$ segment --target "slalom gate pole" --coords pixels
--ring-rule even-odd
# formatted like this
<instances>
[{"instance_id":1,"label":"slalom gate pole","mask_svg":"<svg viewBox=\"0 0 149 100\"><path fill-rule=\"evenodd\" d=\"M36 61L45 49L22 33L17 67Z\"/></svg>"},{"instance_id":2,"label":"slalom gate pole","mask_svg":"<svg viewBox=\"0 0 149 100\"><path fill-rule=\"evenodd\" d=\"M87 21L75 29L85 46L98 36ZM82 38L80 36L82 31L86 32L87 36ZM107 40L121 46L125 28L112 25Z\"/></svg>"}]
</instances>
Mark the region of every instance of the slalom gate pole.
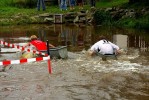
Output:
<instances>
[{"instance_id":1,"label":"slalom gate pole","mask_svg":"<svg viewBox=\"0 0 149 100\"><path fill-rule=\"evenodd\" d=\"M50 55L49 46L49 41L47 39L47 54Z\"/></svg>"},{"instance_id":2,"label":"slalom gate pole","mask_svg":"<svg viewBox=\"0 0 149 100\"><path fill-rule=\"evenodd\" d=\"M47 61L48 65L48 70L51 75L52 72L51 64L50 60ZM50 57L49 45L49 41L47 39L46 43L47 41L47 53L49 57ZM50 58L49 58L49 59L50 59Z\"/></svg>"}]
</instances>

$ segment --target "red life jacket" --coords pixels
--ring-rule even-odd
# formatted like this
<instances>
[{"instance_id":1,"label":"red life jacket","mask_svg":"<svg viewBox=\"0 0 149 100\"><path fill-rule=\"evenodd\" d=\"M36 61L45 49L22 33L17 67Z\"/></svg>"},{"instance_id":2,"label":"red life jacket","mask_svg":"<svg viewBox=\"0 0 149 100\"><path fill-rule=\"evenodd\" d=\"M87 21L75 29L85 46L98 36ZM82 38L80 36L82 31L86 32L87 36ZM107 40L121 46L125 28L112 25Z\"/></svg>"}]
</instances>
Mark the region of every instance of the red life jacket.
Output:
<instances>
[{"instance_id":1,"label":"red life jacket","mask_svg":"<svg viewBox=\"0 0 149 100\"><path fill-rule=\"evenodd\" d=\"M31 44L35 46L38 51L44 50L48 50L47 49L46 43L40 40L34 40L30 42Z\"/></svg>"}]
</instances>

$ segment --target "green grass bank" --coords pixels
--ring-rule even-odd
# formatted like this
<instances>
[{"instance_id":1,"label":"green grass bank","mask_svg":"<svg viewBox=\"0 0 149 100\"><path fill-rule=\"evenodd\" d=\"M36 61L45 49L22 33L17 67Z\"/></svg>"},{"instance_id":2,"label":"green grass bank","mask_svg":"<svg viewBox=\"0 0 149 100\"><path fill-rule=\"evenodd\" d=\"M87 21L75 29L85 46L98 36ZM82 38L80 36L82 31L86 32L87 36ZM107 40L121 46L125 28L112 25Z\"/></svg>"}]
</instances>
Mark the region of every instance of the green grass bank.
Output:
<instances>
[{"instance_id":1,"label":"green grass bank","mask_svg":"<svg viewBox=\"0 0 149 100\"><path fill-rule=\"evenodd\" d=\"M99 19L96 24L99 25L97 24L107 25L127 27L134 28L148 29L149 27L149 14L143 14L139 15L138 13L138 17L126 17L122 19L116 20L115 20L106 12L107 13L100 11L102 9L117 7L116 8L130 9L134 9L138 11L143 9L145 6L145 8L148 7L144 4L128 4L129 0L97 0L96 5L97 12L94 16L95 19ZM67 11L61 11L58 5L55 5L46 3L46 11L37 11L36 6L37 0L0 0L0 25L6 25L21 24L29 24L33 23L29 20L27 19L25 20L19 19L18 18L16 22L12 22L11 20L8 20L15 17L13 16L24 15L24 17L29 16L33 16L38 15L44 13L48 13L52 14L59 13L65 13L70 12L69 7ZM84 10L90 10L91 7L90 6L88 1L87 5L84 5ZM75 6L75 10L72 11L76 12L79 11L79 7L77 6Z\"/></svg>"}]
</instances>

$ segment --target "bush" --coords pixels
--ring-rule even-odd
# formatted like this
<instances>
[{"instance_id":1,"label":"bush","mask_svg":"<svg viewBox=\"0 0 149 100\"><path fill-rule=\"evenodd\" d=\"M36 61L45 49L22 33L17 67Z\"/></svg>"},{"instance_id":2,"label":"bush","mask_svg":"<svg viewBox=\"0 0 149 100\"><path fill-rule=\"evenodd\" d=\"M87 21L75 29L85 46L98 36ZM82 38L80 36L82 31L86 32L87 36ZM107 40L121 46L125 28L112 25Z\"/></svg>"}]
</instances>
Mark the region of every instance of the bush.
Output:
<instances>
[{"instance_id":1,"label":"bush","mask_svg":"<svg viewBox=\"0 0 149 100\"><path fill-rule=\"evenodd\" d=\"M94 21L96 25L106 25L104 24L108 25L112 24L112 20L111 15L107 12L100 10L99 10L95 12L94 17Z\"/></svg>"},{"instance_id":2,"label":"bush","mask_svg":"<svg viewBox=\"0 0 149 100\"><path fill-rule=\"evenodd\" d=\"M146 15L138 19L136 23L135 28L138 28L149 29L149 14L147 15Z\"/></svg>"},{"instance_id":3,"label":"bush","mask_svg":"<svg viewBox=\"0 0 149 100\"><path fill-rule=\"evenodd\" d=\"M149 15L144 15L146 16L141 16L141 17L136 19L134 18L126 18L116 21L115 24L116 26L120 26L123 27L121 26L125 27L129 27L139 29L149 29Z\"/></svg>"},{"instance_id":4,"label":"bush","mask_svg":"<svg viewBox=\"0 0 149 100\"><path fill-rule=\"evenodd\" d=\"M12 0L0 0L0 4L1 8L3 6L8 6L12 4Z\"/></svg>"},{"instance_id":5,"label":"bush","mask_svg":"<svg viewBox=\"0 0 149 100\"><path fill-rule=\"evenodd\" d=\"M12 4L13 3L12 5L16 7L23 8L34 8L36 6L37 2L37 0L13 0Z\"/></svg>"},{"instance_id":6,"label":"bush","mask_svg":"<svg viewBox=\"0 0 149 100\"><path fill-rule=\"evenodd\" d=\"M125 18L121 19L115 22L115 25L119 27L119 26L130 27L135 27L136 21L134 18Z\"/></svg>"}]
</instances>

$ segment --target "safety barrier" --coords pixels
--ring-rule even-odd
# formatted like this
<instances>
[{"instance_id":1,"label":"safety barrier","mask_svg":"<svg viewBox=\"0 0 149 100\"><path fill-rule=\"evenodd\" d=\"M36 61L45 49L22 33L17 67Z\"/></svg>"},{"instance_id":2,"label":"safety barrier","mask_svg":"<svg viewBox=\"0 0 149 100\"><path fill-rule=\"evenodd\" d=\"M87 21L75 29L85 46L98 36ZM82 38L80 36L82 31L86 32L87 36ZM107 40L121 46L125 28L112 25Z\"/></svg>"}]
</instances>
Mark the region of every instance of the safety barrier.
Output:
<instances>
[{"instance_id":1,"label":"safety barrier","mask_svg":"<svg viewBox=\"0 0 149 100\"><path fill-rule=\"evenodd\" d=\"M47 56L45 57L30 58L26 59L14 60L7 60L0 62L0 65L4 65L16 64L20 64L29 62L33 62L38 61L47 60L48 64L48 70L51 75L52 71L50 59L50 56L47 54L33 50L27 49L18 45L11 44L0 40L0 44L13 48L15 48L19 49L23 51L24 50L28 52L36 53L37 54ZM5 67L7 66L3 66Z\"/></svg>"},{"instance_id":2,"label":"safety barrier","mask_svg":"<svg viewBox=\"0 0 149 100\"><path fill-rule=\"evenodd\" d=\"M18 45L8 43L0 40L0 44L13 48L20 49L18 50L30 52L41 55L46 56L47 56L49 55L35 50L33 50L26 48L23 47Z\"/></svg>"}]
</instances>

